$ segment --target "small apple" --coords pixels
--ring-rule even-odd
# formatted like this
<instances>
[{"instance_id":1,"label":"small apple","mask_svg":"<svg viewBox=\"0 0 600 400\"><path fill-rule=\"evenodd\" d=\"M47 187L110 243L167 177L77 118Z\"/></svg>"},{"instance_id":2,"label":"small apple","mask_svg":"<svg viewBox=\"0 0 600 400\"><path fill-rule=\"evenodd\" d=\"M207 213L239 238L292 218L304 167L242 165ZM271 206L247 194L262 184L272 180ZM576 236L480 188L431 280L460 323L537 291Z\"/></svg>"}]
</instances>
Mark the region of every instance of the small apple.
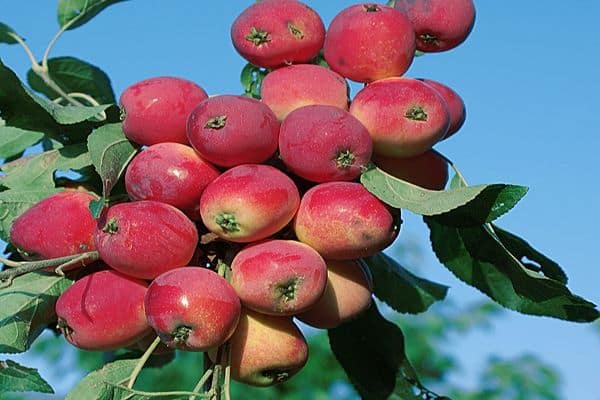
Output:
<instances>
[{"instance_id":1,"label":"small apple","mask_svg":"<svg viewBox=\"0 0 600 400\"><path fill-rule=\"evenodd\" d=\"M431 150L421 154L412 157L400 158L390 157L377 155L373 157L373 161L380 169L389 174L400 179L407 181L415 185L431 190L443 190L447 184L448 178L448 168L447 161L437 152Z\"/></svg>"}]
</instances>

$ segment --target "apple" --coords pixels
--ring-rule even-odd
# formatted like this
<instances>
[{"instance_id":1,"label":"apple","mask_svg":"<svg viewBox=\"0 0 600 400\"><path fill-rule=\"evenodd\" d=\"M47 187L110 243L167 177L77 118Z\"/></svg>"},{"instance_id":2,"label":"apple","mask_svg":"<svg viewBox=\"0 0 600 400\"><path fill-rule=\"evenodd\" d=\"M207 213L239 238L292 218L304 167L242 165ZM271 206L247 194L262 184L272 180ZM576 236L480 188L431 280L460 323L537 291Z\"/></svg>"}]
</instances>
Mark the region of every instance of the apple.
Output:
<instances>
[{"instance_id":1,"label":"apple","mask_svg":"<svg viewBox=\"0 0 600 400\"><path fill-rule=\"evenodd\" d=\"M189 217L196 220L200 218L198 209L201 193L210 182L220 175L220 171L201 157L189 146L178 143L166 142L150 146L134 157L128 166L125 173L125 184L128 195L133 200L152 200L169 204L181 210Z\"/></svg>"},{"instance_id":2,"label":"apple","mask_svg":"<svg viewBox=\"0 0 600 400\"><path fill-rule=\"evenodd\" d=\"M312 307L296 316L299 320L313 327L324 329L331 329L359 315L371 305L373 285L370 273L358 260L345 260L339 261L327 260L328 273L327 286L323 295Z\"/></svg>"},{"instance_id":3,"label":"apple","mask_svg":"<svg viewBox=\"0 0 600 400\"><path fill-rule=\"evenodd\" d=\"M320 65L306 64L298 64L279 68L267 74L261 84L261 100L270 107L280 121L284 120L289 113L298 108L309 105L318 104L334 106L347 111L349 104L348 94L349 90L347 82L342 76L331 70Z\"/></svg>"},{"instance_id":4,"label":"apple","mask_svg":"<svg viewBox=\"0 0 600 400\"><path fill-rule=\"evenodd\" d=\"M473 27L475 19L475 9L473 0L396 0L395 8L407 16L414 28L416 35L416 48L423 52L438 52L450 50L463 42L467 38Z\"/></svg>"},{"instance_id":5,"label":"apple","mask_svg":"<svg viewBox=\"0 0 600 400\"><path fill-rule=\"evenodd\" d=\"M262 314L243 308L237 328L230 340L230 361L231 375L234 380L255 386L269 386L284 382L298 372L306 363L308 356L308 345L302 333L295 324L290 317L281 317ZM216 348L208 352L210 358L214 363L217 353Z\"/></svg>"},{"instance_id":6,"label":"apple","mask_svg":"<svg viewBox=\"0 0 600 400\"><path fill-rule=\"evenodd\" d=\"M398 234L400 226L400 210L393 211L359 183L347 182L330 182L316 185L303 195L294 223L294 230L297 236L298 240L312 247L327 260L331 259L340 260L360 258L375 254L390 245Z\"/></svg>"},{"instance_id":7,"label":"apple","mask_svg":"<svg viewBox=\"0 0 600 400\"><path fill-rule=\"evenodd\" d=\"M450 117L450 124L447 132L443 139L446 139L456 133L461 128L465 121L466 117L466 110L464 102L460 96L451 88L439 82L429 79L418 79L432 87L442 96L448 106Z\"/></svg>"},{"instance_id":8,"label":"apple","mask_svg":"<svg viewBox=\"0 0 600 400\"><path fill-rule=\"evenodd\" d=\"M146 321L144 310L144 297L148 286L144 281L127 276L119 272L111 270L104 270L86 276L75 282L59 296L55 307L58 318L58 327L67 341L79 348L87 350L110 351L136 343L152 331Z\"/></svg>"},{"instance_id":9,"label":"apple","mask_svg":"<svg viewBox=\"0 0 600 400\"><path fill-rule=\"evenodd\" d=\"M381 169L387 173L395 177L409 182L415 185L431 190L443 190L447 184L448 178L448 168L447 161L437 152L431 150L416 156L403 158L399 158L375 155L373 162Z\"/></svg>"},{"instance_id":10,"label":"apple","mask_svg":"<svg viewBox=\"0 0 600 400\"><path fill-rule=\"evenodd\" d=\"M324 45L324 57L331 69L343 76L354 81L366 83L385 78L403 75L408 69L413 61L415 49L415 35L412 25L407 17L393 8L381 4L371 3L361 3L349 7L343 10L334 17L328 29Z\"/></svg>"},{"instance_id":11,"label":"apple","mask_svg":"<svg viewBox=\"0 0 600 400\"><path fill-rule=\"evenodd\" d=\"M148 288L144 301L147 321L167 346L188 351L205 351L211 348L219 346L228 340L235 330L240 316L241 308L240 301L231 285L222 277L209 269L191 266L169 270L155 278Z\"/></svg>"},{"instance_id":12,"label":"apple","mask_svg":"<svg viewBox=\"0 0 600 400\"><path fill-rule=\"evenodd\" d=\"M441 95L431 87L416 79L408 78L390 78L373 82L357 93L350 107L350 113L356 117L370 132L373 142L373 154L397 157L409 157L423 153L428 150L445 136L448 130L450 119L448 107Z\"/></svg>"},{"instance_id":13,"label":"apple","mask_svg":"<svg viewBox=\"0 0 600 400\"><path fill-rule=\"evenodd\" d=\"M229 169L208 185L201 196L200 205L200 212L203 223L213 233L224 239L235 242L251 242L267 238L280 230L290 222L296 213L300 200L299 192L292 179L282 172L272 166L256 164L245 164Z\"/></svg>"},{"instance_id":14,"label":"apple","mask_svg":"<svg viewBox=\"0 0 600 400\"><path fill-rule=\"evenodd\" d=\"M200 102L208 97L203 88L188 80L176 77L162 76L143 80L127 87L120 96L119 103L123 113L122 124L123 132L131 140L141 145L151 145L164 142L173 142L187 144L186 129L187 118L194 107Z\"/></svg>"},{"instance_id":15,"label":"apple","mask_svg":"<svg viewBox=\"0 0 600 400\"><path fill-rule=\"evenodd\" d=\"M318 54L323 45L325 34L325 28L320 17L312 8L301 2L294 0L263 0L253 4L247 8L236 18L231 27L231 37L233 45L240 55L254 65L265 68L275 68L294 63L304 63L309 61Z\"/></svg>"},{"instance_id":16,"label":"apple","mask_svg":"<svg viewBox=\"0 0 600 400\"><path fill-rule=\"evenodd\" d=\"M327 267L322 257L308 245L292 240L270 240L246 246L234 258L231 265L232 272L231 283L242 302L244 306L265 314L280 315L292 315L307 309L319 299L325 289L327 276Z\"/></svg>"},{"instance_id":17,"label":"apple","mask_svg":"<svg viewBox=\"0 0 600 400\"><path fill-rule=\"evenodd\" d=\"M44 259L61 257L95 250L93 236L96 223L89 209L89 201L96 200L96 196L82 191L66 190L49 196L36 203L14 220L10 230L10 241L25 259Z\"/></svg>"},{"instance_id":18,"label":"apple","mask_svg":"<svg viewBox=\"0 0 600 400\"><path fill-rule=\"evenodd\" d=\"M178 209L170 205L155 201L147 200L113 205L103 212L94 233L94 241L101 259L114 269L134 277L145 279L152 279L169 270L186 265L191 259L198 243L198 233L193 222Z\"/></svg>"},{"instance_id":19,"label":"apple","mask_svg":"<svg viewBox=\"0 0 600 400\"><path fill-rule=\"evenodd\" d=\"M242 164L253 163L260 163L267 160L276 152L279 132L279 122L269 107L258 100L246 97L233 95L222 95L212 97L202 102L191 112L187 124L187 136L189 141L194 148L203 158L216 165L223 167L230 167Z\"/></svg>"},{"instance_id":20,"label":"apple","mask_svg":"<svg viewBox=\"0 0 600 400\"><path fill-rule=\"evenodd\" d=\"M358 177L369 162L372 152L372 141L368 130L353 116L347 111L334 106L326 105L311 105L302 107L291 112L282 123L279 139L280 158L292 173L313 182L346 181L353 180Z\"/></svg>"}]
</instances>

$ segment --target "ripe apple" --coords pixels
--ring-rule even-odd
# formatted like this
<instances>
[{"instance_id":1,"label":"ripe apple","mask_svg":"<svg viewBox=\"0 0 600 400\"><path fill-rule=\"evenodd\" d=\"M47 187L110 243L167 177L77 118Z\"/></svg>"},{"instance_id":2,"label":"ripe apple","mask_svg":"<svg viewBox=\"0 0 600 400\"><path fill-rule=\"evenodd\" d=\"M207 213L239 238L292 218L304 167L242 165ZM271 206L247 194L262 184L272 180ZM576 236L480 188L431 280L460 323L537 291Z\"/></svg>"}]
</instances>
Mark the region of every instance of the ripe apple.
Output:
<instances>
[{"instance_id":1,"label":"ripe apple","mask_svg":"<svg viewBox=\"0 0 600 400\"><path fill-rule=\"evenodd\" d=\"M148 322L167 346L189 351L205 351L211 348L219 346L229 339L236 327L240 316L241 304L234 290L226 280L214 272L205 268L189 266L168 271L155 278L148 288L145 299L145 309Z\"/></svg>"},{"instance_id":2,"label":"ripe apple","mask_svg":"<svg viewBox=\"0 0 600 400\"><path fill-rule=\"evenodd\" d=\"M119 272L111 270L104 270L86 276L78 280L59 296L55 307L58 318L58 327L68 341L76 347L87 350L109 351L130 345L140 340L151 331L146 321L146 317L144 313L144 297L148 286L144 281L127 276Z\"/></svg>"},{"instance_id":3,"label":"ripe apple","mask_svg":"<svg viewBox=\"0 0 600 400\"><path fill-rule=\"evenodd\" d=\"M349 181L358 177L369 162L372 152L372 141L368 130L353 116L347 111L334 106L324 105L311 105L302 107L291 112L282 123L279 139L280 157L289 170L300 177L314 182Z\"/></svg>"},{"instance_id":4,"label":"ripe apple","mask_svg":"<svg viewBox=\"0 0 600 400\"><path fill-rule=\"evenodd\" d=\"M292 240L270 240L247 246L236 255L231 264L232 273L231 278L231 283L241 300L243 305L258 312L275 315L292 315L307 309L319 299L325 289L327 277L327 267L322 257L308 245Z\"/></svg>"},{"instance_id":5,"label":"ripe apple","mask_svg":"<svg viewBox=\"0 0 600 400\"><path fill-rule=\"evenodd\" d=\"M413 26L416 33L416 49L425 52L439 52L449 50L459 45L467 38L473 27L475 19L475 8L472 0L397 0L394 7L407 16Z\"/></svg>"},{"instance_id":6,"label":"ripe apple","mask_svg":"<svg viewBox=\"0 0 600 400\"><path fill-rule=\"evenodd\" d=\"M201 196L200 205L200 212L203 223L212 232L224 239L235 242L250 242L263 239L279 231L291 221L298 207L300 200L299 192L291 178L272 166L255 164L245 164L229 169L208 185Z\"/></svg>"},{"instance_id":7,"label":"ripe apple","mask_svg":"<svg viewBox=\"0 0 600 400\"><path fill-rule=\"evenodd\" d=\"M190 143L201 156L213 164L224 167L230 167L242 164L253 163L260 163L270 158L277 149L279 130L279 122L269 107L258 100L246 97L233 95L213 96L202 102L191 112L187 124L187 136Z\"/></svg>"},{"instance_id":8,"label":"ripe apple","mask_svg":"<svg viewBox=\"0 0 600 400\"><path fill-rule=\"evenodd\" d=\"M187 118L192 110L198 103L207 98L207 94L200 86L190 81L181 78L164 76L151 78L138 82L126 88L122 94L119 101L124 117L122 123L123 132L131 140L142 145L151 145L164 142L173 142L187 144L186 129Z\"/></svg>"},{"instance_id":9,"label":"ripe apple","mask_svg":"<svg viewBox=\"0 0 600 400\"><path fill-rule=\"evenodd\" d=\"M442 139L446 139L458 131L464 123L466 118L466 110L464 102L460 96L451 88L439 82L429 79L418 79L432 87L443 97L448 106L450 117L450 123L447 134Z\"/></svg>"},{"instance_id":10,"label":"ripe apple","mask_svg":"<svg viewBox=\"0 0 600 400\"><path fill-rule=\"evenodd\" d=\"M430 150L422 154L415 156L403 158L399 158L375 155L373 161L379 168L391 175L398 178L409 182L415 185L431 190L443 190L447 184L448 178L448 168L447 161L435 151Z\"/></svg>"},{"instance_id":11,"label":"ripe apple","mask_svg":"<svg viewBox=\"0 0 600 400\"><path fill-rule=\"evenodd\" d=\"M231 29L231 37L233 45L240 55L254 65L265 68L276 68L284 65L307 62L317 55L322 47L325 36L325 28L320 17L313 9L301 2L294 0L262 0L251 5L240 14L233 23Z\"/></svg>"},{"instance_id":12,"label":"ripe apple","mask_svg":"<svg viewBox=\"0 0 600 400\"><path fill-rule=\"evenodd\" d=\"M308 345L303 335L290 317L281 317L262 314L244 308L236 330L231 338L230 358L231 376L237 381L256 386L269 386L284 382L298 372L306 363L308 356ZM214 363L216 356L216 348L208 352L210 358Z\"/></svg>"},{"instance_id":13,"label":"ripe apple","mask_svg":"<svg viewBox=\"0 0 600 400\"><path fill-rule=\"evenodd\" d=\"M279 68L266 75L261 85L261 100L270 107L280 121L284 120L289 113L298 108L309 105L318 104L334 106L347 111L349 104L348 94L349 90L347 82L342 76L331 70L320 65L306 64L299 64Z\"/></svg>"},{"instance_id":14,"label":"ripe apple","mask_svg":"<svg viewBox=\"0 0 600 400\"><path fill-rule=\"evenodd\" d=\"M360 258L375 254L392 243L398 233L400 226L400 210L395 210L396 218L389 208L359 183L347 182L330 182L316 185L305 193L301 200L300 206L294 221L294 229L298 239L312 247L326 259L344 260Z\"/></svg>"},{"instance_id":15,"label":"ripe apple","mask_svg":"<svg viewBox=\"0 0 600 400\"><path fill-rule=\"evenodd\" d=\"M193 222L179 210L173 206L155 201L148 200L117 204L109 208L101 215L93 238L101 259L113 268L131 276L144 279L152 279L164 272L187 264L194 254L198 241L198 233Z\"/></svg>"},{"instance_id":16,"label":"ripe apple","mask_svg":"<svg viewBox=\"0 0 600 400\"><path fill-rule=\"evenodd\" d=\"M152 200L169 204L183 211L189 217L196 220L200 218L198 208L201 194L205 187L220 174L219 170L199 156L191 147L178 143L167 142L150 146L134 157L128 166L125 175L125 184L128 195L133 200Z\"/></svg>"},{"instance_id":17,"label":"ripe apple","mask_svg":"<svg viewBox=\"0 0 600 400\"><path fill-rule=\"evenodd\" d=\"M414 57L415 47L415 35L412 25L406 16L393 8L384 5L372 3L362 3L348 7L335 16L328 29L324 45L324 56L330 68L343 76L358 82L369 82L390 77L403 75L409 68Z\"/></svg>"},{"instance_id":18,"label":"ripe apple","mask_svg":"<svg viewBox=\"0 0 600 400\"><path fill-rule=\"evenodd\" d=\"M450 117L448 107L441 95L431 87L416 79L408 78L390 78L373 82L357 93L350 107L350 113L356 117L370 132L373 142L373 154L397 157L408 157L420 154L428 150L446 135L450 121Z\"/></svg>"},{"instance_id":19,"label":"ripe apple","mask_svg":"<svg viewBox=\"0 0 600 400\"><path fill-rule=\"evenodd\" d=\"M10 229L10 241L25 259L45 259L66 256L95 250L93 235L96 224L89 209L89 202L98 198L93 195L85 192L73 190L68 190L47 197L33 205L16 219Z\"/></svg>"},{"instance_id":20,"label":"ripe apple","mask_svg":"<svg viewBox=\"0 0 600 400\"><path fill-rule=\"evenodd\" d=\"M301 321L313 327L324 329L332 329L362 313L371 305L373 286L372 279L369 271L358 260L345 260L339 261L329 260L327 264L328 270L327 286L323 295L312 307L296 316Z\"/></svg>"}]
</instances>

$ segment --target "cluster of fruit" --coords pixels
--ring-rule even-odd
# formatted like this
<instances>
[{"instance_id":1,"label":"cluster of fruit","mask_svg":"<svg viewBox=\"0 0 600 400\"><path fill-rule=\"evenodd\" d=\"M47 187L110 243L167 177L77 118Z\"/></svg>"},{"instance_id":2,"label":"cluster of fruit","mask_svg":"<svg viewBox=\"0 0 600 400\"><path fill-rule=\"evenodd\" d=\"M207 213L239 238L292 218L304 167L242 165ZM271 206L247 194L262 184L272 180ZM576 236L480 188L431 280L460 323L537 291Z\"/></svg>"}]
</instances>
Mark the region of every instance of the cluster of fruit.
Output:
<instances>
[{"instance_id":1,"label":"cluster of fruit","mask_svg":"<svg viewBox=\"0 0 600 400\"><path fill-rule=\"evenodd\" d=\"M416 51L445 51L463 42L473 25L474 11L471 0L397 1L394 7L371 3L354 5L338 13L326 31L318 13L297 0L265 0L248 7L235 21L231 30L234 47L254 66L269 69L261 88L262 100L234 95L208 96L200 86L178 77L157 77L136 83L124 91L119 102L124 112L123 131L130 140L145 147L131 161L125 170L125 186L130 201L111 205L95 221L88 208L95 195L81 191L66 191L46 198L21 215L11 228L11 241L26 258L50 258L95 251L106 265L76 281L60 297L56 305L59 327L68 341L83 349L107 350L145 343L154 330L168 348L207 352L213 360L218 359L217 348L229 340L232 378L251 384L268 385L285 380L299 370L308 359L307 343L291 317L319 328L333 328L364 311L371 304L372 281L360 259L377 253L394 242L400 228L400 210L390 208L356 181L371 161L392 175L430 189L443 189L447 180L447 164L431 147L457 131L465 120L464 103L454 91L438 82L400 77L408 69ZM367 84L350 103L346 78ZM309 63L322 51L329 68Z\"/></svg>"}]
</instances>

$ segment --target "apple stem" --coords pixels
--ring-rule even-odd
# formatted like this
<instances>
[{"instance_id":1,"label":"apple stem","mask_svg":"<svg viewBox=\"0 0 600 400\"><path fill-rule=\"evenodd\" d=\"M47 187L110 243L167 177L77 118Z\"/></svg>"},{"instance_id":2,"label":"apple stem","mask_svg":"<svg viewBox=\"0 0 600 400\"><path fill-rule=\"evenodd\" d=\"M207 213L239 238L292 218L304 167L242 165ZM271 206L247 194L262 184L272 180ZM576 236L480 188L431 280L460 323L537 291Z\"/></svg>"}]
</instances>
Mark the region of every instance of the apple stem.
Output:
<instances>
[{"instance_id":1,"label":"apple stem","mask_svg":"<svg viewBox=\"0 0 600 400\"><path fill-rule=\"evenodd\" d=\"M0 288L9 287L16 277L32 272L51 267L56 267L55 272L59 275L64 276L63 270L76 264L83 266L87 263L95 261L100 258L97 251L82 253L61 257L35 261L15 261L0 257L0 260L5 266L14 267L0 272Z\"/></svg>"},{"instance_id":2,"label":"apple stem","mask_svg":"<svg viewBox=\"0 0 600 400\"><path fill-rule=\"evenodd\" d=\"M132 389L138 376L146 363L151 356L154 351L160 343L160 337L157 336L154 340L149 346L139 360L131 374L129 380L127 384L127 388Z\"/></svg>"},{"instance_id":3,"label":"apple stem","mask_svg":"<svg viewBox=\"0 0 600 400\"><path fill-rule=\"evenodd\" d=\"M213 372L211 386L210 391L211 395L210 400L219 400L220 398L219 382L221 377L221 369L222 371L221 359L223 355L224 346L220 346L217 351L215 364L213 366Z\"/></svg>"},{"instance_id":4,"label":"apple stem","mask_svg":"<svg viewBox=\"0 0 600 400\"><path fill-rule=\"evenodd\" d=\"M205 371L205 372L192 391L192 392L196 393L201 394L202 389L212 374L213 372L211 368L210 368ZM194 395L190 395L188 399L189 400L193 400L198 396ZM209 358L207 357L205 356L205 358Z\"/></svg>"}]
</instances>

